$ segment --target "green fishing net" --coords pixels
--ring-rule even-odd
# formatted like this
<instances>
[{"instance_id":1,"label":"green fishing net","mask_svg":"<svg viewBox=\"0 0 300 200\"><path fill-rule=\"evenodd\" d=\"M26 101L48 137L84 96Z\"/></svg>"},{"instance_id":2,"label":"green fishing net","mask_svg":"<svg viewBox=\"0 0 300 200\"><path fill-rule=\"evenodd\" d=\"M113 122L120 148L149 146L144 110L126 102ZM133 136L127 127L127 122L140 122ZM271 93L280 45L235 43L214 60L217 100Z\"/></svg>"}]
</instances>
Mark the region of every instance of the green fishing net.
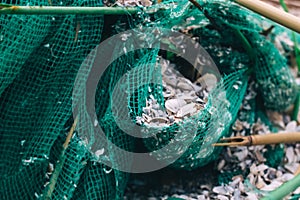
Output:
<instances>
[{"instance_id":1,"label":"green fishing net","mask_svg":"<svg viewBox=\"0 0 300 200\"><path fill-rule=\"evenodd\" d=\"M151 95L164 107L161 67L158 60L163 58L176 64L177 57L174 53L165 55L160 49L162 44L177 50L179 48L166 37L157 44L153 30L165 29L183 32L192 37L209 53L221 73L218 84L210 93L205 107L198 113L172 125L158 128L140 124L143 146L159 160L168 161L168 154L183 154L171 166L178 169L192 170L218 158L221 149L212 147L222 136L229 136L231 124L235 121L246 93L249 79L254 80L256 91L261 94L264 108L281 111L292 105L296 97L297 87L284 58L267 38L261 34L262 29L260 25L262 18L228 1L199 1L204 9L203 13L187 1L164 1L159 5L153 2L154 13L145 13L142 9L135 15L113 16L105 17L101 15L0 15L0 110L0 173L2 177L0 181L0 195L4 199L121 199L123 194L129 174L117 169L123 165L128 168L135 165L133 158L124 153L119 153L109 145L108 141L129 152L140 151L136 147L136 138L125 133L138 124L137 119L143 116L143 109ZM90 53L105 38L132 28L141 36L140 45L151 46L151 48L130 51L132 42L129 35L124 43L109 46L113 53L104 60L112 61L101 77L95 91L95 119L89 115L90 110L86 103L85 94L89 92L85 85L93 66L96 56L104 52ZM22 5L85 6L104 6L101 1L86 0L78 1L5 1L0 3ZM67 149L63 150L63 145L76 117L78 122ZM99 124L107 139L99 138L93 127ZM177 143L162 153L157 153L163 146L174 143L175 138ZM246 112L244 118L252 122L253 118L251 112ZM189 77L195 77L194 70L189 69ZM130 121L115 116L127 115ZM167 9L158 9L161 5L166 5ZM110 25L107 29L103 29L106 23ZM75 81L80 84L74 88ZM137 87L135 83L144 83ZM74 109L77 115L73 116Z\"/></svg>"}]
</instances>

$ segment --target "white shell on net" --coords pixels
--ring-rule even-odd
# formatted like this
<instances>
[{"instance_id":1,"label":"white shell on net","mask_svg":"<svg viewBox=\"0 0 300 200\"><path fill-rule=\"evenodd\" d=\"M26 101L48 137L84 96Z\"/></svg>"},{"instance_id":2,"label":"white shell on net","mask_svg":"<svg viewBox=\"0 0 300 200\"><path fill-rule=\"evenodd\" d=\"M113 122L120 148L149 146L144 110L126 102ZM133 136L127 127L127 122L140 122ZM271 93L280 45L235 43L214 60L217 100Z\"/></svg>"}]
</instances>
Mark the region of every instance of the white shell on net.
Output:
<instances>
[{"instance_id":1,"label":"white shell on net","mask_svg":"<svg viewBox=\"0 0 300 200\"><path fill-rule=\"evenodd\" d=\"M225 195L229 195L230 193L225 186L217 186L213 188L213 192L219 194Z\"/></svg>"},{"instance_id":2,"label":"white shell on net","mask_svg":"<svg viewBox=\"0 0 300 200\"><path fill-rule=\"evenodd\" d=\"M197 112L196 105L195 103L189 103L191 104L187 104L179 109L176 115L176 117L177 117L181 118L186 116L188 115L192 115Z\"/></svg>"},{"instance_id":3,"label":"white shell on net","mask_svg":"<svg viewBox=\"0 0 300 200\"><path fill-rule=\"evenodd\" d=\"M172 112L173 113L177 113L181 107L185 106L186 105L186 101L182 99L170 99L166 101L165 104L166 109Z\"/></svg>"},{"instance_id":4,"label":"white shell on net","mask_svg":"<svg viewBox=\"0 0 300 200\"><path fill-rule=\"evenodd\" d=\"M218 81L216 76L212 74L208 73L206 73L206 74L202 76L198 79L197 80L196 82L200 84L202 84L200 85L204 87L209 91L210 91L216 86Z\"/></svg>"}]
</instances>

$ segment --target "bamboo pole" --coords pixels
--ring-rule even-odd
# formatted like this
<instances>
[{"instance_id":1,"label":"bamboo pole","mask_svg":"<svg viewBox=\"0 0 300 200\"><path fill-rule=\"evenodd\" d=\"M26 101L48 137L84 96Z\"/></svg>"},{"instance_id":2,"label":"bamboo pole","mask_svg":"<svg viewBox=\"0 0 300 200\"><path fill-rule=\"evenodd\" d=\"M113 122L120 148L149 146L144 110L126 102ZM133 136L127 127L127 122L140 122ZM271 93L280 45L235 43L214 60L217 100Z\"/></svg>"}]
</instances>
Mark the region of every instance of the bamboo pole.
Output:
<instances>
[{"instance_id":1,"label":"bamboo pole","mask_svg":"<svg viewBox=\"0 0 300 200\"><path fill-rule=\"evenodd\" d=\"M45 6L17 6L4 4L0 4L0 14L26 14L31 15L35 14L42 15L64 15L68 14L85 15L97 15L102 14L106 15L111 14L109 15L132 14L138 12L138 8L112 7L67 7ZM278 23L299 33L300 33L300 19L293 15L280 10L268 4L258 0L235 0L235 2L274 21ZM191 2L196 2L195 0Z\"/></svg>"},{"instance_id":2,"label":"bamboo pole","mask_svg":"<svg viewBox=\"0 0 300 200\"><path fill-rule=\"evenodd\" d=\"M286 0L285 4L289 7L298 8L300 8L300 4L297 2L300 0ZM277 0L262 0L262 1L271 3L272 4L277 6L279 5L279 1Z\"/></svg>"},{"instance_id":3,"label":"bamboo pole","mask_svg":"<svg viewBox=\"0 0 300 200\"><path fill-rule=\"evenodd\" d=\"M278 23L299 33L300 33L300 18L297 17L289 13L287 13L281 10L259 0L235 0L236 3L240 4L240 5L249 9L257 13Z\"/></svg>"},{"instance_id":4,"label":"bamboo pole","mask_svg":"<svg viewBox=\"0 0 300 200\"><path fill-rule=\"evenodd\" d=\"M212 145L214 146L228 146L232 147L241 146L248 146L261 145L274 144L287 143L291 143L300 142L300 132L292 132L288 133L283 133L271 134L261 135L243 136L239 136L228 138L221 139L221 143L216 143Z\"/></svg>"},{"instance_id":5,"label":"bamboo pole","mask_svg":"<svg viewBox=\"0 0 300 200\"><path fill-rule=\"evenodd\" d=\"M121 7L71 7L49 6L15 6L3 4L0 4L0 14L15 14L36 15L66 15L70 14L83 15L114 15L129 14L133 14L137 12L138 10L137 8Z\"/></svg>"},{"instance_id":6,"label":"bamboo pole","mask_svg":"<svg viewBox=\"0 0 300 200\"><path fill-rule=\"evenodd\" d=\"M281 200L292 192L296 190L299 186L300 188L300 175L297 175L292 179L282 185L273 191L271 192L261 199L262 200Z\"/></svg>"},{"instance_id":7,"label":"bamboo pole","mask_svg":"<svg viewBox=\"0 0 300 200\"><path fill-rule=\"evenodd\" d=\"M284 143L288 143L299 142L300 140L300 133L298 132L294 132L296 133L283 133L273 134L261 135L257 135L252 137L252 144L257 145L274 144Z\"/></svg>"}]
</instances>

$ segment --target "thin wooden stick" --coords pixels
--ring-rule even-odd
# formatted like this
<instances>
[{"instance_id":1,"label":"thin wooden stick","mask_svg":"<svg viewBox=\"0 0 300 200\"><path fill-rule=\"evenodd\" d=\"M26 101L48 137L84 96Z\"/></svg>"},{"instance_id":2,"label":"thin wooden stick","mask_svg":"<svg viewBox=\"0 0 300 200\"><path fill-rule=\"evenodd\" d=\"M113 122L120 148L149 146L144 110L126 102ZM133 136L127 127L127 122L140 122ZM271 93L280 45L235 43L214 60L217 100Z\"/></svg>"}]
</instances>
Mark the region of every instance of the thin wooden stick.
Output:
<instances>
[{"instance_id":1,"label":"thin wooden stick","mask_svg":"<svg viewBox=\"0 0 300 200\"><path fill-rule=\"evenodd\" d=\"M275 7L263 2L259 0L235 0L236 3L240 4L240 5L249 9L257 13L278 23L299 33L300 33L300 18L297 17L289 13L287 13Z\"/></svg>"},{"instance_id":2,"label":"thin wooden stick","mask_svg":"<svg viewBox=\"0 0 300 200\"><path fill-rule=\"evenodd\" d=\"M69 145L71 139L75 130L78 121L78 117L77 116L71 128L63 145L63 149L59 158L59 160L52 175L49 183L47 187L47 189L46 190L45 188L44 199L49 200L50 200L56 185L58 177L61 171L65 161L65 152Z\"/></svg>"},{"instance_id":3,"label":"thin wooden stick","mask_svg":"<svg viewBox=\"0 0 300 200\"><path fill-rule=\"evenodd\" d=\"M77 119L75 119L71 128L63 145L64 149L65 150L66 150L69 144L74 132L78 122L78 117L75 118Z\"/></svg>"}]
</instances>

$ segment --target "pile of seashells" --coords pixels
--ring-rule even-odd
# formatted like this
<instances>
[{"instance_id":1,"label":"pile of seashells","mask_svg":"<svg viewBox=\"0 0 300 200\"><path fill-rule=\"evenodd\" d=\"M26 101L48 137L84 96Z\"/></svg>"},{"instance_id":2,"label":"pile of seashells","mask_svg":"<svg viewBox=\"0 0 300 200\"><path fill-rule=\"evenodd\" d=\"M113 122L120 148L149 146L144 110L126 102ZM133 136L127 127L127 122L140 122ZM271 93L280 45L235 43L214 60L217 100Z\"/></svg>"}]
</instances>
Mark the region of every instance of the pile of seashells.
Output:
<instances>
[{"instance_id":1,"label":"pile of seashells","mask_svg":"<svg viewBox=\"0 0 300 200\"><path fill-rule=\"evenodd\" d=\"M163 92L164 101L165 103L163 108L154 97L153 95L150 95L150 98L146 101L146 105L143 109L142 117L138 116L136 120L138 124L143 124L148 125L153 127L170 125L174 123L196 114L203 109L208 100L209 93L214 87L217 83L217 79L215 75L207 73L199 78L194 82L192 82L188 79L184 77L181 73L176 70L174 65L170 63L170 61L160 58L160 63L162 76Z\"/></svg>"}]
</instances>

